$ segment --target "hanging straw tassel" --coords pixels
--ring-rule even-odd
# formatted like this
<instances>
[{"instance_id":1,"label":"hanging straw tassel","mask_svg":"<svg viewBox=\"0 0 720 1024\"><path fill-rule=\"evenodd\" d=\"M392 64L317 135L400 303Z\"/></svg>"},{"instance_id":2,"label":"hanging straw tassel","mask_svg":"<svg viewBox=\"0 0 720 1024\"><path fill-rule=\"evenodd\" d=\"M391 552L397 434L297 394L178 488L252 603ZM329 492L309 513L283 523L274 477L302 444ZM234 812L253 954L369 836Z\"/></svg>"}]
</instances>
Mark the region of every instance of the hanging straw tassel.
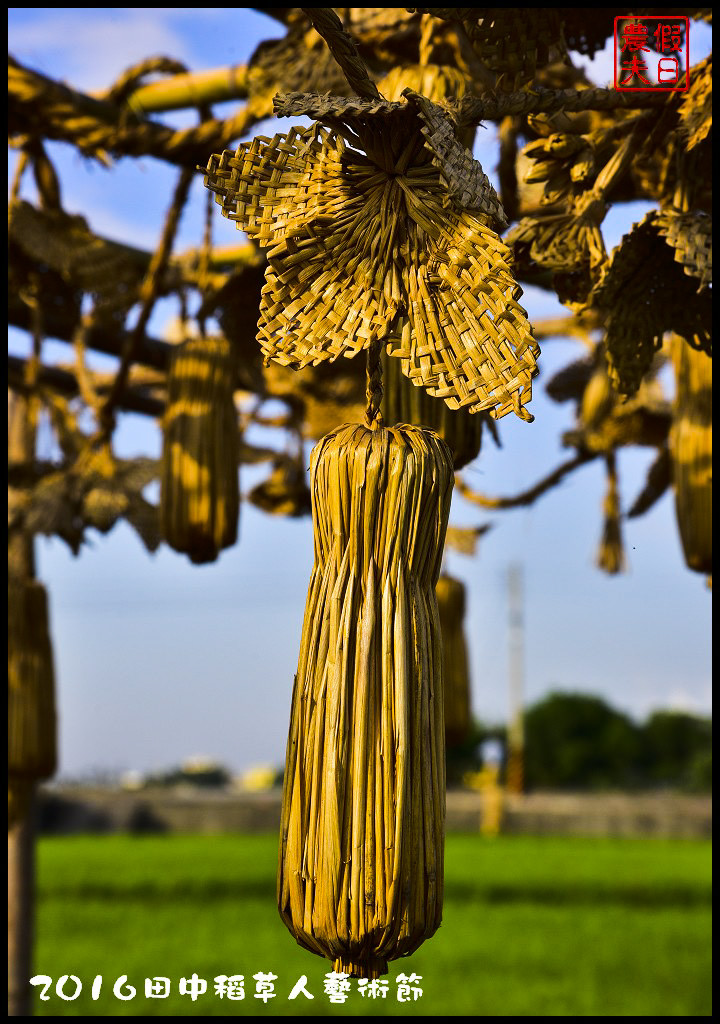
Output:
<instances>
[{"instance_id":1,"label":"hanging straw tassel","mask_svg":"<svg viewBox=\"0 0 720 1024\"><path fill-rule=\"evenodd\" d=\"M168 403L164 423L161 502L160 508L162 533L167 543L176 550L187 554L194 563L213 562L222 549L233 545L237 539L239 508L239 438L237 417L233 401L234 376L230 345L225 338L191 338L177 347L168 375Z\"/></svg>"},{"instance_id":2,"label":"hanging straw tassel","mask_svg":"<svg viewBox=\"0 0 720 1024\"><path fill-rule=\"evenodd\" d=\"M693 570L707 574L712 574L712 359L706 354L691 347L683 338L674 337L672 351L676 377L676 394L674 420L670 436L675 493L676 515L686 563Z\"/></svg>"},{"instance_id":3,"label":"hanging straw tassel","mask_svg":"<svg viewBox=\"0 0 720 1024\"><path fill-rule=\"evenodd\" d=\"M439 574L453 482L452 456L436 434L406 425L386 429L372 416L373 429L363 425L341 426L321 440L312 453L311 468L315 558L306 607L300 655L294 688L284 784L278 888L279 913L301 946L334 962L334 970L359 977L376 977L387 972L387 962L415 951L439 926L442 912L445 775L441 634L435 589Z\"/></svg>"},{"instance_id":4,"label":"hanging straw tassel","mask_svg":"<svg viewBox=\"0 0 720 1024\"><path fill-rule=\"evenodd\" d=\"M444 574L439 579L436 589L442 633L444 676L445 739L448 747L460 745L467 739L471 724L470 691L467 651L463 625L465 610L465 588L461 581Z\"/></svg>"},{"instance_id":5,"label":"hanging straw tassel","mask_svg":"<svg viewBox=\"0 0 720 1024\"><path fill-rule=\"evenodd\" d=\"M48 620L47 596L44 586L35 580L27 580L11 574L8 580L8 795L9 826L25 817L28 798L35 781L52 776L56 769L56 721L52 648Z\"/></svg>"}]
</instances>

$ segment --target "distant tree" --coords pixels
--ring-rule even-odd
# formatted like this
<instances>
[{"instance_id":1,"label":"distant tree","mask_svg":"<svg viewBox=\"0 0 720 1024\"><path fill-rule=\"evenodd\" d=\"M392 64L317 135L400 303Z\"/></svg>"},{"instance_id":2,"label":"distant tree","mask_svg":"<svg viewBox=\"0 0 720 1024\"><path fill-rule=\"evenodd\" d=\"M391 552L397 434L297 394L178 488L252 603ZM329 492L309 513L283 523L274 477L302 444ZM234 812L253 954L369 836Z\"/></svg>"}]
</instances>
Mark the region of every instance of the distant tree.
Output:
<instances>
[{"instance_id":1,"label":"distant tree","mask_svg":"<svg viewBox=\"0 0 720 1024\"><path fill-rule=\"evenodd\" d=\"M639 781L638 770L641 747L640 730L627 716L613 708L600 698L583 694L555 692L528 709L525 719L525 775L527 788L578 789L596 789L628 786Z\"/></svg>"},{"instance_id":2,"label":"distant tree","mask_svg":"<svg viewBox=\"0 0 720 1024\"><path fill-rule=\"evenodd\" d=\"M703 790L710 789L712 784L712 724L711 719L676 711L658 711L652 714L641 730L641 751L643 772L651 784Z\"/></svg>"}]
</instances>

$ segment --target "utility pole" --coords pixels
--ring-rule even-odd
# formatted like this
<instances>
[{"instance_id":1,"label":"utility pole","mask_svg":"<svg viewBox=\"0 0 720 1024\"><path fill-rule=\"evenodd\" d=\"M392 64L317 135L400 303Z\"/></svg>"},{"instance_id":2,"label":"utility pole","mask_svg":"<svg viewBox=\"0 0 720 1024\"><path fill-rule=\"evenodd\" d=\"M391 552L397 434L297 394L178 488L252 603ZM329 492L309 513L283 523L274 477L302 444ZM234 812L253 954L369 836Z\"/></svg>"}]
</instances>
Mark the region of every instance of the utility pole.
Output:
<instances>
[{"instance_id":1,"label":"utility pole","mask_svg":"<svg viewBox=\"0 0 720 1024\"><path fill-rule=\"evenodd\" d=\"M510 714L508 732L508 742L506 780L507 792L521 794L524 790L524 721L523 717L524 699L524 621L523 610L524 600L523 573L521 565L513 564L508 569L509 622L509 696Z\"/></svg>"}]
</instances>

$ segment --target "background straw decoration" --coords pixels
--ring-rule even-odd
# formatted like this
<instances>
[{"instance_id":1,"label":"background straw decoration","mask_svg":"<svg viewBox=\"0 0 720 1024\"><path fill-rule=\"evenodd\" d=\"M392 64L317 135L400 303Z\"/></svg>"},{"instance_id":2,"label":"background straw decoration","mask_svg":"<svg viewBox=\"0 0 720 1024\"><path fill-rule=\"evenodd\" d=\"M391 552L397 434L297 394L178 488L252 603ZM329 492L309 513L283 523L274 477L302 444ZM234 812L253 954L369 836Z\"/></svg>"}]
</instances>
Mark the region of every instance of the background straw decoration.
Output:
<instances>
[{"instance_id":1,"label":"background straw decoration","mask_svg":"<svg viewBox=\"0 0 720 1024\"><path fill-rule=\"evenodd\" d=\"M467 649L464 632L465 602L465 585L460 581L444 573L440 576L436 589L442 633L445 725L446 745L450 747L461 744L467 739L471 724L471 707Z\"/></svg>"},{"instance_id":2,"label":"background straw decoration","mask_svg":"<svg viewBox=\"0 0 720 1024\"><path fill-rule=\"evenodd\" d=\"M189 339L180 345L174 355L168 375L168 402L164 422L160 512L162 533L168 544L197 563L215 561L220 550L236 543L239 511L239 432L233 398L234 371L229 342L224 337Z\"/></svg>"},{"instance_id":3,"label":"background straw decoration","mask_svg":"<svg viewBox=\"0 0 720 1024\"><path fill-rule=\"evenodd\" d=\"M325 436L314 450L311 463L315 560L308 595L293 700L284 785L278 889L280 915L301 946L333 961L336 971L372 978L387 971L387 961L412 952L439 927L442 910L445 774L441 635L435 588L438 579L453 481L452 459L448 448L436 434L406 425L387 429L348 424Z\"/></svg>"},{"instance_id":4,"label":"background straw decoration","mask_svg":"<svg viewBox=\"0 0 720 1024\"><path fill-rule=\"evenodd\" d=\"M22 578L11 572L8 579L8 804L10 827L24 816L28 797L34 781L51 777L56 769L56 722L53 657L48 618L48 605L45 587L36 580Z\"/></svg>"},{"instance_id":5,"label":"background straw decoration","mask_svg":"<svg viewBox=\"0 0 720 1024\"><path fill-rule=\"evenodd\" d=\"M670 434L670 447L672 456L677 522L686 562L690 569L707 574L712 574L712 359L702 351L694 350L683 338L675 337L671 346L676 378L676 395L673 423Z\"/></svg>"}]
</instances>

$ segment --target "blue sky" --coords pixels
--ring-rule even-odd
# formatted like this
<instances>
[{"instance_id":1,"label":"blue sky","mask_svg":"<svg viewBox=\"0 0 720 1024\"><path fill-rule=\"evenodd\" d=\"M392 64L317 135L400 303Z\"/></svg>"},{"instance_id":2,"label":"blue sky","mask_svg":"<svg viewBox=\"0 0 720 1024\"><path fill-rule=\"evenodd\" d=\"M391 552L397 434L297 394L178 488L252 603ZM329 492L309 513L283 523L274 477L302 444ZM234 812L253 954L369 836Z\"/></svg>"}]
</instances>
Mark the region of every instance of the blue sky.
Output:
<instances>
[{"instance_id":1,"label":"blue sky","mask_svg":"<svg viewBox=\"0 0 720 1024\"><path fill-rule=\"evenodd\" d=\"M246 503L242 506L239 543L211 566L198 568L166 547L150 557L125 525L93 540L75 560L59 540L38 539L39 574L49 587L59 693L62 775L74 776L94 770L158 769L197 754L219 759L235 770L283 761L290 699L312 557L312 524L266 517ZM702 578L684 567L669 494L647 516L624 525L629 572L611 579L593 567L601 530L605 472L599 462L588 465L529 510L486 515L455 496L450 522L463 526L494 520L474 559L450 553L447 567L468 585L467 635L470 650L475 714L487 721L501 721L507 714L507 570L515 562L524 568L526 695L532 702L553 688L597 693L636 716L667 706L710 712L710 595ZM166 54L199 69L245 62L259 40L283 33L275 21L249 9L55 9L9 8L9 51L23 63L90 92L105 90L128 65L152 54ZM84 215L101 234L149 247L155 246L176 173L153 159L121 160L109 171L80 158L72 148L56 142L47 147L60 173L65 208ZM559 445L560 434L572 426L572 407L550 403L542 389L554 370L582 354L578 343L551 339L543 344L541 374L534 389L532 426L506 418L499 425L504 448L498 452L490 443L464 475L472 487L491 493L511 493L525 488L568 455ZM160 430L148 419L124 414L117 437L118 454L160 454ZM619 452L622 504L627 508L641 486L653 452L636 448ZM178 249L197 245L202 237L203 187L199 179L179 230ZM643 204L613 209L603 228L608 248L646 211ZM533 319L563 311L551 297L528 287L523 301ZM497 155L491 125L476 153L492 178ZM240 239L233 226L218 215L213 226L217 244L236 244ZM691 63L708 51L710 33L705 27L691 31ZM596 58L594 75L601 84L612 80L610 49ZM150 329L159 335L176 309L168 302L160 304ZM48 342L44 354L51 361L70 361L68 346ZM11 351L27 352L27 338L11 330ZM258 479L258 471L242 469L241 486L245 493ZM195 115L182 112L162 119L180 125L191 123ZM230 113L234 103L216 106L216 114ZM34 198L28 181L22 195Z\"/></svg>"}]
</instances>

